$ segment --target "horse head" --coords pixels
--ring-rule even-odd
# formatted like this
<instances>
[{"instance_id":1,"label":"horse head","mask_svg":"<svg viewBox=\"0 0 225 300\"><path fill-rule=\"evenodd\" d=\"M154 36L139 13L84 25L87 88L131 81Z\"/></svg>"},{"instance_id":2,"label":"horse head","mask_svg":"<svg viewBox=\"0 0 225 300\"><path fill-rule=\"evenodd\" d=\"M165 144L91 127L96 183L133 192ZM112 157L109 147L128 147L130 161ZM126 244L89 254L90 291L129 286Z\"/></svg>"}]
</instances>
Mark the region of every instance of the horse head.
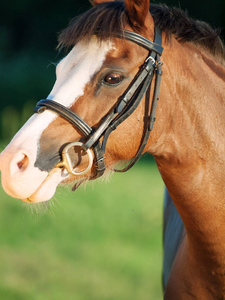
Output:
<instances>
[{"instance_id":1,"label":"horse head","mask_svg":"<svg viewBox=\"0 0 225 300\"><path fill-rule=\"evenodd\" d=\"M110 169L120 161L126 161L135 157L142 141L149 109L142 100L149 93L150 80L145 80L146 76L153 77L157 58L162 50L160 46L150 41L154 41L154 23L149 11L149 1L127 0L123 2L98 1L92 1L93 7L82 16L71 23L59 36L59 47L69 49L68 53L58 64L56 68L56 81L47 99L37 103L36 112L26 123L15 136L0 156L0 167L2 174L2 185L6 192L13 197L30 202L37 202L49 200L54 194L59 182L78 182L99 177L103 172L105 168ZM138 94L139 98L132 116L128 118L130 108L136 100ZM148 138L142 146L141 153L149 148ZM154 50L155 57L149 56L149 50ZM104 135L108 128L112 128L108 132L107 139ZM140 72L144 79L139 78Z\"/></svg>"}]
</instances>

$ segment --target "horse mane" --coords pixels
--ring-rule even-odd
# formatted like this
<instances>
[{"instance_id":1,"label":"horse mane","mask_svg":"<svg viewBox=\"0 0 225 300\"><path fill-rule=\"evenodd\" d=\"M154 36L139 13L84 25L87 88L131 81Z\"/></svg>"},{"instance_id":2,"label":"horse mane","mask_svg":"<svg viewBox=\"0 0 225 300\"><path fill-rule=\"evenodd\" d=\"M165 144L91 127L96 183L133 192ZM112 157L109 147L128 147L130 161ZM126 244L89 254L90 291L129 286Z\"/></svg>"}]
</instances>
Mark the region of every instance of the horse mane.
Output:
<instances>
[{"instance_id":1,"label":"horse mane","mask_svg":"<svg viewBox=\"0 0 225 300\"><path fill-rule=\"evenodd\" d=\"M114 2L106 2L96 6L86 12L82 15L73 19L69 25L59 36L59 41L58 48L65 48L67 49L73 46L81 40L88 40L95 34L100 41L113 38L116 32L120 31L123 32L126 24L129 24L134 31L138 32L139 29L131 23L125 9L124 2L116 1ZM219 36L218 30L215 30L207 23L190 18L187 13L178 8L171 8L165 5L160 5L150 4L150 11L155 23L165 34L168 42L171 40L172 34L180 43L191 42L198 46L202 47L216 57L223 61L225 56L225 48L223 43Z\"/></svg>"},{"instance_id":2,"label":"horse mane","mask_svg":"<svg viewBox=\"0 0 225 300\"><path fill-rule=\"evenodd\" d=\"M150 10L152 15L154 19L155 24L165 33L168 40L170 40L172 33L180 43L191 42L198 46L202 47L216 57L223 61L225 57L225 48L223 43L220 37L220 30L216 30L211 27L208 23L190 18L187 13L178 8L173 7L171 8L165 5L151 5Z\"/></svg>"}]
</instances>

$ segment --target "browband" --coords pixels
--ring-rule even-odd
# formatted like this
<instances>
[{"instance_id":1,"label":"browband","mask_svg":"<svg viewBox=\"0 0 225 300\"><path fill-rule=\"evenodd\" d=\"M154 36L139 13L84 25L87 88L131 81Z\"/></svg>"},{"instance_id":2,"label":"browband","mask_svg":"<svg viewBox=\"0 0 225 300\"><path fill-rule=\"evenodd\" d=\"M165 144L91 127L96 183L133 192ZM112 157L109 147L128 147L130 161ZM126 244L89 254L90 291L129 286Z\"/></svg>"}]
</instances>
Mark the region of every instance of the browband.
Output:
<instances>
[{"instance_id":1,"label":"browband","mask_svg":"<svg viewBox=\"0 0 225 300\"><path fill-rule=\"evenodd\" d=\"M146 49L146 50L153 51L160 55L161 56L163 51L163 47L161 46L162 42L162 40L159 28L155 28L155 41L153 42L137 33L131 31L125 30L123 31L125 32L119 32L114 35L114 36L119 38L123 38L127 40L131 41Z\"/></svg>"}]
</instances>

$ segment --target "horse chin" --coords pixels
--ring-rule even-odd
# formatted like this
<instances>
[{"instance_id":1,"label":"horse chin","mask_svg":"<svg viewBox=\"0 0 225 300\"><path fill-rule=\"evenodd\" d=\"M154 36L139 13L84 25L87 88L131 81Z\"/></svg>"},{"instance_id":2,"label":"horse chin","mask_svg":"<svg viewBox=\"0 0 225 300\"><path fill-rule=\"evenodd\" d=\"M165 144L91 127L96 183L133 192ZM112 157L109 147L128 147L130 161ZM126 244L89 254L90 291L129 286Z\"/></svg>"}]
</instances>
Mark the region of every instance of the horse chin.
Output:
<instances>
[{"instance_id":1,"label":"horse chin","mask_svg":"<svg viewBox=\"0 0 225 300\"><path fill-rule=\"evenodd\" d=\"M36 203L45 202L51 199L54 195L56 191L57 186L60 184L67 185L72 183L73 187L72 186L72 191L74 191L81 185L89 180L89 177L81 177L74 180L74 176L70 176L65 170L65 172L58 168L55 168L50 172L48 177L47 177L36 191L36 192L29 197L25 199L20 199L23 201L29 203Z\"/></svg>"},{"instance_id":2,"label":"horse chin","mask_svg":"<svg viewBox=\"0 0 225 300\"><path fill-rule=\"evenodd\" d=\"M28 197L24 199L21 199L22 201L30 203L35 203L44 202L50 200L54 195L56 191L56 189L58 185L62 180L61 171L60 169L53 169L41 184L39 187L33 194Z\"/></svg>"},{"instance_id":3,"label":"horse chin","mask_svg":"<svg viewBox=\"0 0 225 300\"><path fill-rule=\"evenodd\" d=\"M60 168L55 168L50 172L40 184L38 188L33 192L29 195L25 195L21 190L21 193L17 193L16 191L8 190L3 184L3 188L4 188L6 193L13 197L21 200L28 203L35 203L44 202L50 200L54 195L56 191L56 189L60 182L64 180L65 176ZM28 182L26 183L32 185L32 182Z\"/></svg>"}]
</instances>

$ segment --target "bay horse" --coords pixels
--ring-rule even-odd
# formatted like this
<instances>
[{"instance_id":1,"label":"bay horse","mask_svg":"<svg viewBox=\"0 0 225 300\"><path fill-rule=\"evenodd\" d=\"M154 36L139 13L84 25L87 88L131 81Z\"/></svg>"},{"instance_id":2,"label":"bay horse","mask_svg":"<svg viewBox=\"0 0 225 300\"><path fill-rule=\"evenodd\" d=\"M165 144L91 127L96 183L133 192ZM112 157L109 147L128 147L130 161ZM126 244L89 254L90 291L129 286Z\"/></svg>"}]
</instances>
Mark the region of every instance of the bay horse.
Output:
<instances>
[{"instance_id":1,"label":"bay horse","mask_svg":"<svg viewBox=\"0 0 225 300\"><path fill-rule=\"evenodd\" d=\"M123 171L130 168L145 151L152 154L167 188L164 212L164 267L163 278L165 290L165 299L225 299L225 138L225 70L224 47L217 33L207 24L191 19L181 10L161 5L150 5L149 0L136 0L114 1L92 0L93 7L71 23L59 36L59 47L67 49L68 53L58 64L56 70L57 79L53 88L48 97L38 102L35 113L15 136L0 156L0 167L2 175L2 186L9 195L32 203L50 200L60 182L75 182L74 190L84 181L93 180L102 175L105 169L114 170L119 161L132 161Z\"/></svg>"}]
</instances>

